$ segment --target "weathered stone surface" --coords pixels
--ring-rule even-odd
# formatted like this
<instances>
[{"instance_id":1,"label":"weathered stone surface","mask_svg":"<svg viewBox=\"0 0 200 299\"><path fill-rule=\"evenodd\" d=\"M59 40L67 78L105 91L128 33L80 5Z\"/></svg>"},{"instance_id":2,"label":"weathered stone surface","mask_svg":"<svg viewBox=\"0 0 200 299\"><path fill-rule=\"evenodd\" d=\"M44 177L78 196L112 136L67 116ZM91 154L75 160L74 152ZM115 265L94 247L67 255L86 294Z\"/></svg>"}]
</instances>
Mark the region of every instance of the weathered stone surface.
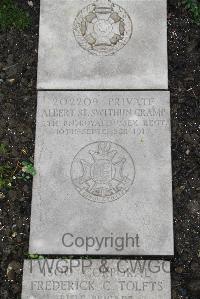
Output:
<instances>
[{"instance_id":1,"label":"weathered stone surface","mask_svg":"<svg viewBox=\"0 0 200 299\"><path fill-rule=\"evenodd\" d=\"M173 235L171 175L170 126L170 115L169 92L79 91L44 92L38 93L38 102L35 159L37 174L34 180L31 224L30 253L61 254L87 254L134 255L173 255Z\"/></svg>"},{"instance_id":2,"label":"weathered stone surface","mask_svg":"<svg viewBox=\"0 0 200 299\"><path fill-rule=\"evenodd\" d=\"M127 1L121 0L104 1L88 0L61 0L57 1L53 0L41 0L39 58L38 75L38 89L157 89L168 89L167 40L167 17L166 0L131 0Z\"/></svg>"},{"instance_id":3,"label":"weathered stone surface","mask_svg":"<svg viewBox=\"0 0 200 299\"><path fill-rule=\"evenodd\" d=\"M50 260L30 261L26 260L24 264L23 289L22 299L110 299L171 299L170 267L170 263L162 261L106 260Z\"/></svg>"}]
</instances>

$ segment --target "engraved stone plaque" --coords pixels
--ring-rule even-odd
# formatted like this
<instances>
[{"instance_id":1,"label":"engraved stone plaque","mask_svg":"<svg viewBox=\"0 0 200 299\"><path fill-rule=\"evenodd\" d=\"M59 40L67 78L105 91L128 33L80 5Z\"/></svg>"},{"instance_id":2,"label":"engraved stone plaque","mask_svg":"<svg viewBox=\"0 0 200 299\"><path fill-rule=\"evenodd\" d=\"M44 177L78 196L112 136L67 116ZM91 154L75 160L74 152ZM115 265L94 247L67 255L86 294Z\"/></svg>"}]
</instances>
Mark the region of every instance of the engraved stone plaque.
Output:
<instances>
[{"instance_id":1,"label":"engraved stone plaque","mask_svg":"<svg viewBox=\"0 0 200 299\"><path fill-rule=\"evenodd\" d=\"M41 0L40 31L38 77L38 89L138 89L168 89L167 45L167 17L166 0L64 0L55 1L53 0Z\"/></svg>"},{"instance_id":2,"label":"engraved stone plaque","mask_svg":"<svg viewBox=\"0 0 200 299\"><path fill-rule=\"evenodd\" d=\"M171 188L170 116L169 92L112 91L45 91L38 93L38 102L35 155L35 165L37 173L33 183L33 193L30 244L30 252L44 254L141 255L173 255L172 195Z\"/></svg>"},{"instance_id":3,"label":"engraved stone plaque","mask_svg":"<svg viewBox=\"0 0 200 299\"><path fill-rule=\"evenodd\" d=\"M24 264L23 286L22 299L171 299L170 263L164 261L136 260L44 260L34 261L26 260Z\"/></svg>"}]
</instances>

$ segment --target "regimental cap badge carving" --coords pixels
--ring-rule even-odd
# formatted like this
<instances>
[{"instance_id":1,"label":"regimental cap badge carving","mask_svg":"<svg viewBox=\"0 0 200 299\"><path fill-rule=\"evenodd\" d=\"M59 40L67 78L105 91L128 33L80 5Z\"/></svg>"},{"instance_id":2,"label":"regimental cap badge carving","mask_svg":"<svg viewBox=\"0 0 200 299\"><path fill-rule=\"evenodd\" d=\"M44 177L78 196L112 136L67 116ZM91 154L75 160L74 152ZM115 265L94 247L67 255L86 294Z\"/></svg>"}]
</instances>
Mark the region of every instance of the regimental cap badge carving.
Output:
<instances>
[{"instance_id":1,"label":"regimental cap badge carving","mask_svg":"<svg viewBox=\"0 0 200 299\"><path fill-rule=\"evenodd\" d=\"M92 54L101 56L110 55L114 54L126 45L131 37L132 33L132 22L130 17L126 11L120 6L111 2L110 0L98 0L93 3L87 6L80 11L77 16L74 22L74 34L77 41L80 46Z\"/></svg>"},{"instance_id":2,"label":"regimental cap badge carving","mask_svg":"<svg viewBox=\"0 0 200 299\"><path fill-rule=\"evenodd\" d=\"M127 193L134 180L135 174L135 169L133 160L129 153L121 146L111 142L100 141L88 145L79 151L79 152L75 157L72 163L71 172L72 181L79 193L84 197L92 201L104 203L116 200Z\"/></svg>"}]
</instances>

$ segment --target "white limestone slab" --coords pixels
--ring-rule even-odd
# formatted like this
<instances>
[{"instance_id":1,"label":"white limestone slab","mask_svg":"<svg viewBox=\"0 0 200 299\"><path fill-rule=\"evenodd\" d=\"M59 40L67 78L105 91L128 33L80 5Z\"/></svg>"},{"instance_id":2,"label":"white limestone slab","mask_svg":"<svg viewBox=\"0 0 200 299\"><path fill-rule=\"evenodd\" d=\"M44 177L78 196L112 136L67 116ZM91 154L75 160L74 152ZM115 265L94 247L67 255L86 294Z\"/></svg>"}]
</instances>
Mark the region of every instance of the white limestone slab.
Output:
<instances>
[{"instance_id":1,"label":"white limestone slab","mask_svg":"<svg viewBox=\"0 0 200 299\"><path fill-rule=\"evenodd\" d=\"M76 89L168 89L167 39L167 17L166 0L56 0L41 0L40 28L39 51L38 78L38 89Z\"/></svg>"},{"instance_id":2,"label":"white limestone slab","mask_svg":"<svg viewBox=\"0 0 200 299\"><path fill-rule=\"evenodd\" d=\"M173 229L171 179L170 114L169 92L99 91L45 91L38 93L37 124L36 134L35 163L37 173L33 183L33 192L30 243L30 252L44 254L141 255L173 255Z\"/></svg>"},{"instance_id":3,"label":"white limestone slab","mask_svg":"<svg viewBox=\"0 0 200 299\"><path fill-rule=\"evenodd\" d=\"M23 285L22 299L171 299L170 262L158 261L154 261L114 260L50 260L30 261L26 260L24 264Z\"/></svg>"}]
</instances>

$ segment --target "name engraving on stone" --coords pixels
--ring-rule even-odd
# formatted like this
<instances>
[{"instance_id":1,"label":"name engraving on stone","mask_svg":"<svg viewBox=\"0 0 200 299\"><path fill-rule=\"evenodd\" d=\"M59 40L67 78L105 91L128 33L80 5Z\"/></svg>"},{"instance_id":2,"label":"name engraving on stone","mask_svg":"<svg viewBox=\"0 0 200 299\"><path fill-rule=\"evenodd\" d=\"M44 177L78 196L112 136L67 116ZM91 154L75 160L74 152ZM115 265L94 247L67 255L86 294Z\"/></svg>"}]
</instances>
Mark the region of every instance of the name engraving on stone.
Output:
<instances>
[{"instance_id":1,"label":"name engraving on stone","mask_svg":"<svg viewBox=\"0 0 200 299\"><path fill-rule=\"evenodd\" d=\"M28 282L24 286L28 289L29 295L32 294L38 298L42 298L42 296L50 296L47 298L70 299L80 298L91 299L125 299L146 298L169 298L165 295L170 291L169 284L169 263L164 261L120 260L63 260L50 260L26 261L25 267L26 269L26 280L29 275Z\"/></svg>"},{"instance_id":2,"label":"name engraving on stone","mask_svg":"<svg viewBox=\"0 0 200 299\"><path fill-rule=\"evenodd\" d=\"M55 99L54 98L50 109L43 109L40 113L44 125L53 129L53 133L60 135L93 135L106 136L127 135L131 134L133 136L144 136L148 128L162 127L164 128L168 126L168 122L166 119L166 109L158 105L156 98L142 98L138 97L128 98L108 98L104 99L85 97L87 98L73 98L68 97Z\"/></svg>"}]
</instances>

